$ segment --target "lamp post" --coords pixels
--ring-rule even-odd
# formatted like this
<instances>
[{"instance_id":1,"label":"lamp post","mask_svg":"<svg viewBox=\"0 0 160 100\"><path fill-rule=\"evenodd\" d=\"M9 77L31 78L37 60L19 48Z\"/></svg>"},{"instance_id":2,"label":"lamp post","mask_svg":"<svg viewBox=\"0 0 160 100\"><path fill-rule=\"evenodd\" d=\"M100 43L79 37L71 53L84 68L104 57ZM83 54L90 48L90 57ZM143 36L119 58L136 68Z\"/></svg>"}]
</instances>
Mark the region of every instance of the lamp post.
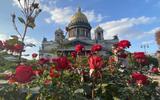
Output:
<instances>
[{"instance_id":1,"label":"lamp post","mask_svg":"<svg viewBox=\"0 0 160 100\"><path fill-rule=\"evenodd\" d=\"M144 52L147 53L147 48L149 48L149 44L143 44L140 46L143 50L144 48Z\"/></svg>"}]
</instances>

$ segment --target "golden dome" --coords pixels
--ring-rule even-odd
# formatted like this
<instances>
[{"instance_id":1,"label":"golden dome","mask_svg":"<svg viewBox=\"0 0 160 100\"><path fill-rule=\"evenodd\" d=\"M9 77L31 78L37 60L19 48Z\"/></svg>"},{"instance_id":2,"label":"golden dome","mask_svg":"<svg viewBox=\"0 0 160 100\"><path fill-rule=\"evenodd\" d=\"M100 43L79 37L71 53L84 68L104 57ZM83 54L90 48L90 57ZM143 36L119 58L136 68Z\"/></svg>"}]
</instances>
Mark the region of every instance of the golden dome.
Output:
<instances>
[{"instance_id":1,"label":"golden dome","mask_svg":"<svg viewBox=\"0 0 160 100\"><path fill-rule=\"evenodd\" d=\"M86 16L86 15L81 12L81 8L78 8L78 11L74 14L76 15L72 16L71 21L69 24L69 25L73 25L79 23L87 23L88 25L88 20Z\"/></svg>"},{"instance_id":2,"label":"golden dome","mask_svg":"<svg viewBox=\"0 0 160 100\"><path fill-rule=\"evenodd\" d=\"M76 13L73 17L72 15L71 22L71 23L80 22L84 22L88 23L88 20L86 16L81 12L81 8L78 8L78 12L76 12Z\"/></svg>"}]
</instances>

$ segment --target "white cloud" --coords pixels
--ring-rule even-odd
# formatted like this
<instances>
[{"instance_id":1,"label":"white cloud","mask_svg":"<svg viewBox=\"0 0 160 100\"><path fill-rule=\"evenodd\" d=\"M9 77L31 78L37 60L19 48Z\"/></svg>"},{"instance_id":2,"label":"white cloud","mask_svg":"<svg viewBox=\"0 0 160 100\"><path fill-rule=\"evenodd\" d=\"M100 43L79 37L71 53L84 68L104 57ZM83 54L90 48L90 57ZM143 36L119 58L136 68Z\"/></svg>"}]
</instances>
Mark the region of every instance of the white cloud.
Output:
<instances>
[{"instance_id":1,"label":"white cloud","mask_svg":"<svg viewBox=\"0 0 160 100\"><path fill-rule=\"evenodd\" d=\"M123 39L126 39L139 38L137 37L143 35L140 33L144 33L142 31L135 28L136 26L140 25L144 25L154 22L156 19L156 17L149 17L141 16L143 17L133 18L121 18L123 19L108 22L102 23L100 25L104 30L104 37L105 39L109 39L113 37L114 35L118 34L119 37Z\"/></svg>"},{"instance_id":2,"label":"white cloud","mask_svg":"<svg viewBox=\"0 0 160 100\"><path fill-rule=\"evenodd\" d=\"M84 13L87 17L90 23L91 22L95 22L93 21L97 22L101 22L103 18L101 14L96 15L95 11L93 10L89 11L85 11Z\"/></svg>"},{"instance_id":3,"label":"white cloud","mask_svg":"<svg viewBox=\"0 0 160 100\"><path fill-rule=\"evenodd\" d=\"M47 11L50 15L50 17L45 19L46 22L49 23L54 22L59 24L63 24L68 23L70 19L72 14L73 14L73 11L71 7L57 8L55 8L51 9L44 6L45 7L45 11Z\"/></svg>"},{"instance_id":4,"label":"white cloud","mask_svg":"<svg viewBox=\"0 0 160 100\"><path fill-rule=\"evenodd\" d=\"M70 22L71 18L76 12L74 9L75 8L69 7L59 8L57 7L51 8L45 5L43 5L43 10L49 13L50 15L50 17L45 19L46 23L51 23L53 22L59 24L65 24ZM91 11L84 11L84 13L87 17L90 22L98 22L102 21L103 18L101 14L96 14L94 10L89 10Z\"/></svg>"},{"instance_id":5,"label":"white cloud","mask_svg":"<svg viewBox=\"0 0 160 100\"><path fill-rule=\"evenodd\" d=\"M160 27L157 27L153 29L148 32L145 32L149 34L154 34L158 31L160 30Z\"/></svg>"}]
</instances>

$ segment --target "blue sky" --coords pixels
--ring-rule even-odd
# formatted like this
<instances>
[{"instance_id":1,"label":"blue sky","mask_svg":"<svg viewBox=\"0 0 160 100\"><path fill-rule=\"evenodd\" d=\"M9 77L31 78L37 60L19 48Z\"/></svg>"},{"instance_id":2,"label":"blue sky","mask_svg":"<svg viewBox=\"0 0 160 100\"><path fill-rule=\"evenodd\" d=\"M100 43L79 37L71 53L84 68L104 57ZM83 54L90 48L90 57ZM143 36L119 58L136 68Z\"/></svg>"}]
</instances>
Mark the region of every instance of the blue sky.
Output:
<instances>
[{"instance_id":1,"label":"blue sky","mask_svg":"<svg viewBox=\"0 0 160 100\"><path fill-rule=\"evenodd\" d=\"M30 28L27 34L26 42L30 42L34 43L38 46L31 49L32 48L27 48L27 52L26 53L38 52L39 47L43 37L47 37L49 41L54 39L54 31L58 28L62 28L65 32L65 27L69 22L71 17L75 12L78 6L80 6L81 7L83 12L87 15L89 21L92 27L92 34L94 34L93 32L97 25L101 26L104 30L104 39L108 39L112 38L113 35L118 34L119 38L122 39L126 39L131 41L132 45L132 47L128 50L132 52L137 51L144 51L144 49L140 48L140 45L145 44L149 44L149 48L146 50L150 53L155 53L158 48L155 41L155 32L160 29L160 0L40 0L41 7L43 11L42 12L38 17L36 20L36 28L32 30ZM10 34L16 34L15 30L13 28L11 21L11 13L15 12L18 15L20 15L20 11L18 6L16 0L1 0L0 7L0 13L1 11L0 18L0 39L4 39L8 38ZM22 25L18 23L18 27L22 28Z\"/></svg>"}]
</instances>

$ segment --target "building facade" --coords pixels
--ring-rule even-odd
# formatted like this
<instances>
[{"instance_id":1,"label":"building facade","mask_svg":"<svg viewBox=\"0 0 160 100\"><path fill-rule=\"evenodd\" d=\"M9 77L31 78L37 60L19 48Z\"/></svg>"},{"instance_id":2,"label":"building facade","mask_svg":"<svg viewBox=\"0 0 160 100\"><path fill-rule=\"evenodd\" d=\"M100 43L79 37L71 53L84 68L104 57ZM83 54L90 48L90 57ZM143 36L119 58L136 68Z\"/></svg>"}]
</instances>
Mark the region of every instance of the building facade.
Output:
<instances>
[{"instance_id":1,"label":"building facade","mask_svg":"<svg viewBox=\"0 0 160 100\"><path fill-rule=\"evenodd\" d=\"M103 35L105 34L103 30L100 26L97 26L97 27L94 32L95 37L93 40L91 37L91 30L92 28L86 16L81 10L81 8L78 8L77 12L73 15L69 24L67 25L66 30L68 36L69 37L65 38L64 33L60 28L55 31L55 39L52 41L48 41L45 37L42 42L42 46L39 51L40 58L41 57L53 57L57 56L55 52L62 52L67 55L71 53L74 49L75 45L80 44L84 45L85 47L84 55L85 54L89 52L92 45L97 43L102 45L103 48L101 52L103 56L107 55L107 51L110 51L112 47L112 45L118 42L119 40L117 36L114 36L113 39L107 40L105 40Z\"/></svg>"}]
</instances>

